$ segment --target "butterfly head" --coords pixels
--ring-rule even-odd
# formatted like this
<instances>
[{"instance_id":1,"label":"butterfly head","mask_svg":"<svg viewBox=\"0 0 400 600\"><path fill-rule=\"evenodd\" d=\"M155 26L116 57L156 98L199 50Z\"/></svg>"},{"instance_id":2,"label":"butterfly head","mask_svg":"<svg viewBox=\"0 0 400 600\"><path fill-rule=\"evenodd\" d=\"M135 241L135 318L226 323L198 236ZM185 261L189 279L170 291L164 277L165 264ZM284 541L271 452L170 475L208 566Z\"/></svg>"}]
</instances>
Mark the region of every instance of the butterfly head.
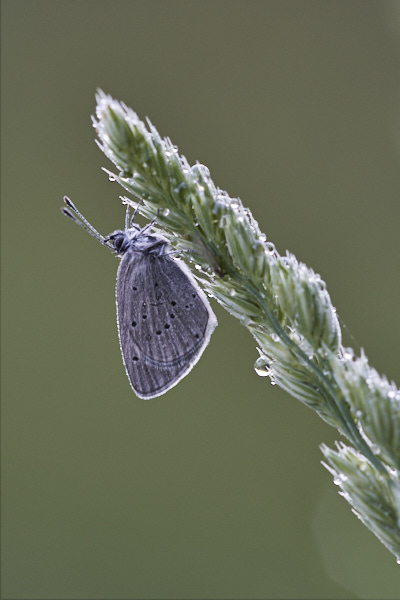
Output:
<instances>
[{"instance_id":1,"label":"butterfly head","mask_svg":"<svg viewBox=\"0 0 400 600\"><path fill-rule=\"evenodd\" d=\"M144 231L148 227L141 228L136 224L132 224L129 229L115 231L105 239L113 244L114 251L119 255L123 255L130 249L140 252L144 252L148 251L159 254L163 253L166 242L157 236L149 235Z\"/></svg>"}]
</instances>

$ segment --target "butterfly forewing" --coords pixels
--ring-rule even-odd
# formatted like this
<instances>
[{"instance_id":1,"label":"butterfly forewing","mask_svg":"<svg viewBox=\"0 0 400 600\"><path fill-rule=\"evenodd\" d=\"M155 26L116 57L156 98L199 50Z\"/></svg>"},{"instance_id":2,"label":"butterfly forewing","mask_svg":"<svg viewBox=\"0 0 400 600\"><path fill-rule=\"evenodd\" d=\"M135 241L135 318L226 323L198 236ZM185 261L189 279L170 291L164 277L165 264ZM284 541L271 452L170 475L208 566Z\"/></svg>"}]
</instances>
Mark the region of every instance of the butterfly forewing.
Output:
<instances>
[{"instance_id":1,"label":"butterfly forewing","mask_svg":"<svg viewBox=\"0 0 400 600\"><path fill-rule=\"evenodd\" d=\"M118 270L116 294L117 300L118 325L121 349L126 369L133 389L141 398L149 398L159 395L177 383L195 364L205 348L216 325L216 320L206 297L181 261L177 261L165 255L149 255L129 249L123 256Z\"/></svg>"}]
</instances>

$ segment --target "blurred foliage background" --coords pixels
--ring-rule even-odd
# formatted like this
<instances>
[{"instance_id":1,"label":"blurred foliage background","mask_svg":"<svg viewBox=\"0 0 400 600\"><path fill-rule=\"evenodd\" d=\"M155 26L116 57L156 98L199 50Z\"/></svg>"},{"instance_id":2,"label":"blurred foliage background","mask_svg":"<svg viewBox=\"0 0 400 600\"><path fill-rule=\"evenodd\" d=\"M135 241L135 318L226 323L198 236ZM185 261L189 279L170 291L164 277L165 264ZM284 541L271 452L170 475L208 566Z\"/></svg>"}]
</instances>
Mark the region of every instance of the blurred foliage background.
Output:
<instances>
[{"instance_id":1,"label":"blurred foliage background","mask_svg":"<svg viewBox=\"0 0 400 600\"><path fill-rule=\"evenodd\" d=\"M321 465L320 442L332 444L339 435L298 402L253 373L256 345L242 326L214 305L220 323L199 365L166 396L146 402L135 398L124 372L117 339L114 294L117 260L58 212L66 193L104 235L123 225L124 211L117 196L123 191L100 170L110 166L95 145L90 116L94 111L94 93L97 86L151 119L162 135L169 135L189 161L206 163L216 184L244 201L281 253L288 249L323 276L345 328L345 344L364 349L374 367L399 383L399 256L400 138L399 134L400 4L395 0L210 1L104 1L2 0L2 428L2 597L6 599L299 598L399 598L400 570L391 554L356 519Z\"/></svg>"}]
</instances>

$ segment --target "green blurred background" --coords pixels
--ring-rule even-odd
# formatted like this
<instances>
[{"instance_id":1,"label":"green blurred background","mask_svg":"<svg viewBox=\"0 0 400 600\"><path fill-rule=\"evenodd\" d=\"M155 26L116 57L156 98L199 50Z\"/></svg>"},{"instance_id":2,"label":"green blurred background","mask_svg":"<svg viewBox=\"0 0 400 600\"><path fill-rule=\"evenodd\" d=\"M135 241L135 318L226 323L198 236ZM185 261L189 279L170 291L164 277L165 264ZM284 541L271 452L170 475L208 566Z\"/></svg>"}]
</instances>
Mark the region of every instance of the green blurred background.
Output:
<instances>
[{"instance_id":1,"label":"green blurred background","mask_svg":"<svg viewBox=\"0 0 400 600\"><path fill-rule=\"evenodd\" d=\"M398 378L399 353L400 41L400 3L396 1L86 1L2 0L2 360L2 481L2 598L7 599L127 599L400 598L400 570L394 558L354 516L321 464L320 442L333 444L339 435L312 412L253 372L257 351L249 333L216 305L219 325L204 356L192 373L167 395L147 402L135 398L124 372L117 337L114 296L117 260L59 213L63 195L68 194L88 218L104 235L123 225L124 211L117 196L122 192L100 169L110 165L96 146L90 120L97 86L151 119L162 135L170 137L192 164L197 160L207 165L216 184L244 201L281 253L288 249L323 276L338 312L354 338L345 335L345 344L364 348L372 365L391 379Z\"/></svg>"}]
</instances>

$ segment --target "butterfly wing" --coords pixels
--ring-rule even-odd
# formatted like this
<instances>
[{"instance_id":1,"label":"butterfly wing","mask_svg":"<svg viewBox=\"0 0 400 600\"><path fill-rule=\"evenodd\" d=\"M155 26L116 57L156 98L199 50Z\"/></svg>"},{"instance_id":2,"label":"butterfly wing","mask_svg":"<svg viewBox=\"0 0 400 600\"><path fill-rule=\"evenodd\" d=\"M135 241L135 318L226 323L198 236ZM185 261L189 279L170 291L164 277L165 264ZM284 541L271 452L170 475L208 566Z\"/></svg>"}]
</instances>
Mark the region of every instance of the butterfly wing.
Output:
<instances>
[{"instance_id":1,"label":"butterfly wing","mask_svg":"<svg viewBox=\"0 0 400 600\"><path fill-rule=\"evenodd\" d=\"M121 349L126 370L133 389L140 398L151 398L162 394L175 385L186 375L201 356L217 323L216 318L205 295L183 262L172 259L165 255L157 256L153 254L128 250L123 256L118 270L116 292L118 328Z\"/></svg>"}]
</instances>

